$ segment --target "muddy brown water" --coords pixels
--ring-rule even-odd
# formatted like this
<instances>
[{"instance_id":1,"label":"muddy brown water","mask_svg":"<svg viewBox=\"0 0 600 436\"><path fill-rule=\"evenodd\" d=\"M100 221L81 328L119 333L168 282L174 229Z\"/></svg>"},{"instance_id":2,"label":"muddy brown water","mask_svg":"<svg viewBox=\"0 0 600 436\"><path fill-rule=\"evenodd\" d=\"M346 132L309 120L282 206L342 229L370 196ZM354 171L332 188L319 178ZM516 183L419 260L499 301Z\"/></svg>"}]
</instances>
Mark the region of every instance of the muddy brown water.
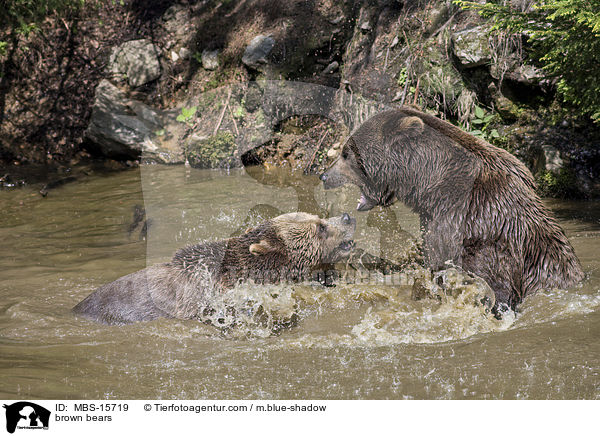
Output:
<instances>
[{"instance_id":1,"label":"muddy brown water","mask_svg":"<svg viewBox=\"0 0 600 436\"><path fill-rule=\"evenodd\" d=\"M227 237L269 215L297 210L338 212L349 211L358 219L356 239L358 246L377 255L391 233L386 226L392 211L403 231L418 235L418 218L399 203L373 215L355 213L356 187L324 192L315 177L290 177L286 172L210 171L173 167L145 166L140 169L104 176L95 176L58 188L42 199L34 188L0 191L0 374L0 398L98 399L176 398L181 399L459 399L468 398L599 399L600 391L600 202L548 201L571 240L589 276L580 287L563 291L549 290L527 298L519 313L497 321L463 295L440 302L431 300L411 301L409 282L422 271L407 271L399 282L388 283L385 276L375 274L366 282L326 288L311 284L268 287L244 286L228 296L240 304L253 304L274 319L296 313L298 325L273 335L268 322L255 322L249 317L227 332L193 320L162 320L123 326L105 326L71 315L70 308L100 285L150 264L168 259L176 248L201 240ZM134 206L145 204L150 223L146 239L140 236L141 225L131 229Z\"/></svg>"}]
</instances>

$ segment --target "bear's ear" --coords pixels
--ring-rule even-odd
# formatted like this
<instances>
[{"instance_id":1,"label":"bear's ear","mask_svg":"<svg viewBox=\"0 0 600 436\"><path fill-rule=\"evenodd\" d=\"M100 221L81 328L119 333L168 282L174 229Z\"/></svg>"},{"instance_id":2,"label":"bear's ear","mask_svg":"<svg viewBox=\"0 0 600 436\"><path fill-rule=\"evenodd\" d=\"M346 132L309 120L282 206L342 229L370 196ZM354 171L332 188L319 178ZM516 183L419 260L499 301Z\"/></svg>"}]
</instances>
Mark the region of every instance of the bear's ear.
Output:
<instances>
[{"instance_id":1,"label":"bear's ear","mask_svg":"<svg viewBox=\"0 0 600 436\"><path fill-rule=\"evenodd\" d=\"M381 134L385 138L412 138L422 134L424 130L424 122L417 116L404 116L400 117L394 116L386 120L382 126Z\"/></svg>"},{"instance_id":2,"label":"bear's ear","mask_svg":"<svg viewBox=\"0 0 600 436\"><path fill-rule=\"evenodd\" d=\"M411 116L405 117L400 121L399 127L402 132L406 132L410 134L421 134L424 129L424 122L419 117L415 116Z\"/></svg>"},{"instance_id":3,"label":"bear's ear","mask_svg":"<svg viewBox=\"0 0 600 436\"><path fill-rule=\"evenodd\" d=\"M251 253L256 256L265 254L273 250L273 247L266 240L262 240L258 243L255 243L250 245L249 249L250 253Z\"/></svg>"}]
</instances>

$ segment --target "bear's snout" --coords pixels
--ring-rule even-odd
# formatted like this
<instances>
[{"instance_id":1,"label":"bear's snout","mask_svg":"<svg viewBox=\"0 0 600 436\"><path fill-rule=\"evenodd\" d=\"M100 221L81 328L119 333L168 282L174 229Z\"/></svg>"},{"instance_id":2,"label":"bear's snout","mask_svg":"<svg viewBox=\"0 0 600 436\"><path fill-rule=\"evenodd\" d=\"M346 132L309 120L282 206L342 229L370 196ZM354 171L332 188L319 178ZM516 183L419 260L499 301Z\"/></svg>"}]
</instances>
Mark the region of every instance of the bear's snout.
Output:
<instances>
[{"instance_id":1,"label":"bear's snout","mask_svg":"<svg viewBox=\"0 0 600 436\"><path fill-rule=\"evenodd\" d=\"M340 159L339 159L331 165L325 172L321 174L319 178L323 182L324 190L333 189L342 186L348 182L347 178L343 175L343 171L344 164L340 162Z\"/></svg>"}]
</instances>

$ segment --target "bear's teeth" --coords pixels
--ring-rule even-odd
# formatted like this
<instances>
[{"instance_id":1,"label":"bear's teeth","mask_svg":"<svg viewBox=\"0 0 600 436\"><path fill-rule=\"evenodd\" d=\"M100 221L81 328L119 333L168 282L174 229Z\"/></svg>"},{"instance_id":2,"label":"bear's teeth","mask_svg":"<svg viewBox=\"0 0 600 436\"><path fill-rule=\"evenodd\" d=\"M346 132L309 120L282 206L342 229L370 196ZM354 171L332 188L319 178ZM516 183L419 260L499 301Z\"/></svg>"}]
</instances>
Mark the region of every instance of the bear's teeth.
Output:
<instances>
[{"instance_id":1,"label":"bear's teeth","mask_svg":"<svg viewBox=\"0 0 600 436\"><path fill-rule=\"evenodd\" d=\"M361 194L361 196L358 202L357 209L359 211L368 210L368 202L364 194Z\"/></svg>"}]
</instances>

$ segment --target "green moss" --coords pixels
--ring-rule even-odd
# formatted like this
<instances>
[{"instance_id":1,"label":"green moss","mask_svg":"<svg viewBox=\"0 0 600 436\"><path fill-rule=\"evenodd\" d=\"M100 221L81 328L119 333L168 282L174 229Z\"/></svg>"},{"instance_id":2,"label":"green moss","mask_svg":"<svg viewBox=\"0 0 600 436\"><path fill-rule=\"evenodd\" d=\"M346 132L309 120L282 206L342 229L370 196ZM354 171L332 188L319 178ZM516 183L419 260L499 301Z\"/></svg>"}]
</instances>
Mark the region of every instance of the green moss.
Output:
<instances>
[{"instance_id":1,"label":"green moss","mask_svg":"<svg viewBox=\"0 0 600 436\"><path fill-rule=\"evenodd\" d=\"M204 87L204 91L208 91L214 89L227 85L235 73L228 69L218 69L212 73L211 77Z\"/></svg>"},{"instance_id":2,"label":"green moss","mask_svg":"<svg viewBox=\"0 0 600 436\"><path fill-rule=\"evenodd\" d=\"M191 166L197 168L225 168L230 166L234 159L237 148L234 137L231 132L220 132L204 140L190 141L186 147L186 157Z\"/></svg>"}]
</instances>

